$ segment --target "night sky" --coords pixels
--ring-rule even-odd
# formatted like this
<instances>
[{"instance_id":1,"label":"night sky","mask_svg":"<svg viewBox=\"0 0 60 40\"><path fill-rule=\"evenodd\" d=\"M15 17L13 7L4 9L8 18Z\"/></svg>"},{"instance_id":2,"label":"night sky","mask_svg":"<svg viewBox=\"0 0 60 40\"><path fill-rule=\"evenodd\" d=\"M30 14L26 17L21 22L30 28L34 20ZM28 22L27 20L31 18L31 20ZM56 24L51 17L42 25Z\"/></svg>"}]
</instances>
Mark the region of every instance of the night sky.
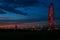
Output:
<instances>
[{"instance_id":1,"label":"night sky","mask_svg":"<svg viewBox=\"0 0 60 40\"><path fill-rule=\"evenodd\" d=\"M47 21L48 19L48 15L49 7L50 3L53 3L54 7L54 9L55 15L54 13L55 17L55 20L60 20L60 0L0 0L0 20L34 20L39 21L37 20L42 21Z\"/></svg>"}]
</instances>

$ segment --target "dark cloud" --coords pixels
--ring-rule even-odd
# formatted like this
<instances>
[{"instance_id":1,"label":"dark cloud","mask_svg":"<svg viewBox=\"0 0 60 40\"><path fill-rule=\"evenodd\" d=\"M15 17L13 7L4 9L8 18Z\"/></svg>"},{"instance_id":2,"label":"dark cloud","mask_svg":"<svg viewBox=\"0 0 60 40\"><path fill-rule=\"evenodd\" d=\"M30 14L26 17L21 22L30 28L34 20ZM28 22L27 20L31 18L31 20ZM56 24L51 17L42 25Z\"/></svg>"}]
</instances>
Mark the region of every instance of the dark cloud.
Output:
<instances>
[{"instance_id":1,"label":"dark cloud","mask_svg":"<svg viewBox=\"0 0 60 40\"><path fill-rule=\"evenodd\" d=\"M0 10L0 14L5 14L7 13L2 10Z\"/></svg>"},{"instance_id":2,"label":"dark cloud","mask_svg":"<svg viewBox=\"0 0 60 40\"><path fill-rule=\"evenodd\" d=\"M27 15L27 13L24 13L19 10L17 10L15 9L16 7L20 7L20 6L23 7L23 6L26 7L26 6L33 6L36 5L38 3L38 0L0 0L0 3L2 3L2 5L0 5L0 9L2 9L9 12L16 13L16 14ZM4 12L1 10L1 12ZM22 5L24 5L22 6Z\"/></svg>"},{"instance_id":3,"label":"dark cloud","mask_svg":"<svg viewBox=\"0 0 60 40\"><path fill-rule=\"evenodd\" d=\"M2 2L11 3L17 5L29 6L32 6L38 3L38 0L4 0L0 2Z\"/></svg>"},{"instance_id":4,"label":"dark cloud","mask_svg":"<svg viewBox=\"0 0 60 40\"><path fill-rule=\"evenodd\" d=\"M0 6L0 9L6 10L6 11L14 13L23 15L27 15L27 13L24 13L11 7L5 6Z\"/></svg>"},{"instance_id":5,"label":"dark cloud","mask_svg":"<svg viewBox=\"0 0 60 40\"><path fill-rule=\"evenodd\" d=\"M34 4L38 3L38 0L18 0L14 3L19 4L21 4L25 6L36 5Z\"/></svg>"},{"instance_id":6,"label":"dark cloud","mask_svg":"<svg viewBox=\"0 0 60 40\"><path fill-rule=\"evenodd\" d=\"M46 1L48 0L45 1L43 0L4 0L0 2L4 3L6 6L6 4L9 5L13 4L13 6L17 7L21 7L32 6L36 6L38 5L43 6L41 5L46 6L48 6L46 5L50 3Z\"/></svg>"}]
</instances>

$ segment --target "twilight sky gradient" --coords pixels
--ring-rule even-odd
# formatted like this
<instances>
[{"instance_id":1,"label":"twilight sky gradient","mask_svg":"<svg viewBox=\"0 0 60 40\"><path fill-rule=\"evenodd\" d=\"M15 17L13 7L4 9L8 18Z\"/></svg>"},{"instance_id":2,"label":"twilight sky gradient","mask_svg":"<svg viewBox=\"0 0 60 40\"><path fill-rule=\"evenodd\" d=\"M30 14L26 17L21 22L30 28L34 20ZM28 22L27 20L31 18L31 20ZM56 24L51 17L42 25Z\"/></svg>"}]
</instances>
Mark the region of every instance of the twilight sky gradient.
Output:
<instances>
[{"instance_id":1,"label":"twilight sky gradient","mask_svg":"<svg viewBox=\"0 0 60 40\"><path fill-rule=\"evenodd\" d=\"M11 20L15 20L28 19L34 20L47 21L48 19L48 18L49 4L52 2L54 4L55 18L56 20L60 20L60 0L0 0L0 6L1 6L0 9L1 10L2 10L0 13L0 20L4 19L2 20L9 20L7 19ZM12 12L15 10L19 10L20 12L20 13L16 13ZM6 7L10 7L9 8L11 7L12 9L5 10L4 8ZM21 13L27 13L27 15L22 15ZM1 7L5 7L3 8L1 8ZM13 9L14 9L14 10L13 11ZM5 13L2 13L3 12Z\"/></svg>"}]
</instances>

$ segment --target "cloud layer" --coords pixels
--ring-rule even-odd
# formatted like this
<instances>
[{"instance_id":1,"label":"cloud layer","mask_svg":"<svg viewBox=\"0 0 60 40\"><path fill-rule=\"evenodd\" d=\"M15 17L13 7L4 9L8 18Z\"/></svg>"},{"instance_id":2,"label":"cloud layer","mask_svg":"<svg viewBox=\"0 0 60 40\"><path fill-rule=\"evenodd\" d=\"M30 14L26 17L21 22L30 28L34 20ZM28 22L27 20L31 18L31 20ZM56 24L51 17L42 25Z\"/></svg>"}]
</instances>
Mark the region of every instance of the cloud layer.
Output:
<instances>
[{"instance_id":1,"label":"cloud layer","mask_svg":"<svg viewBox=\"0 0 60 40\"><path fill-rule=\"evenodd\" d=\"M59 10L60 10L60 0L57 0L57 1L56 0L0 0L0 9L2 9L3 11L0 12L5 14L4 15L0 15L0 17L2 17L5 16L10 18L13 19L14 18L15 19L15 18L18 18L19 19L23 17L23 19L34 19L37 18L37 20L47 20L48 18L49 5L50 5L50 3L53 3L54 4L55 19L60 20L60 11ZM4 10L8 13L3 12ZM26 16L24 16L25 14ZM9 12L11 12L9 13ZM21 16L21 15L23 15ZM11 14L11 15L10 14ZM7 15L8 15L8 16ZM10 15L10 16L9 16Z\"/></svg>"}]
</instances>

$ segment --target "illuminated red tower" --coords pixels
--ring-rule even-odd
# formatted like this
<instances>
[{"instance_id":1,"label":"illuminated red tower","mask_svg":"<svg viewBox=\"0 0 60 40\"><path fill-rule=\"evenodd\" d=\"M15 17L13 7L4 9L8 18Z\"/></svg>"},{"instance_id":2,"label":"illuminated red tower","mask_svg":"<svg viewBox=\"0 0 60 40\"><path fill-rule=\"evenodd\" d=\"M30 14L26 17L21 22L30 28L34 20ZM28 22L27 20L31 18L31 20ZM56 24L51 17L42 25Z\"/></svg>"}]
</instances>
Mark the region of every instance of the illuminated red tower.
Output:
<instances>
[{"instance_id":1,"label":"illuminated red tower","mask_svg":"<svg viewBox=\"0 0 60 40\"><path fill-rule=\"evenodd\" d=\"M50 30L54 25L54 8L52 2L49 7L49 24Z\"/></svg>"}]
</instances>

